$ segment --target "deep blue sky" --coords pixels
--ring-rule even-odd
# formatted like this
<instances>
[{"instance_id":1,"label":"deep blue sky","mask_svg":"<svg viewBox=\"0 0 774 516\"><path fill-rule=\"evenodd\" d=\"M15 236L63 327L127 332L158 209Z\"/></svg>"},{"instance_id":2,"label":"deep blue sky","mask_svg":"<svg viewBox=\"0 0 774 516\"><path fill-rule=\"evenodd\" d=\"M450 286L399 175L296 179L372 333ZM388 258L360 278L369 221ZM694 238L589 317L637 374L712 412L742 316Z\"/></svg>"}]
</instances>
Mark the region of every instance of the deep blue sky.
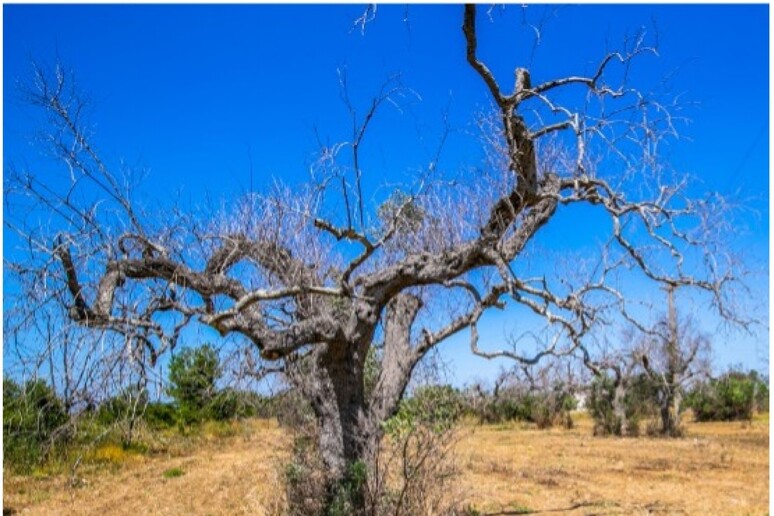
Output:
<instances>
[{"instance_id":1,"label":"deep blue sky","mask_svg":"<svg viewBox=\"0 0 774 516\"><path fill-rule=\"evenodd\" d=\"M92 117L99 149L113 164L120 159L151 169L143 191L145 202L165 204L180 190L183 202L197 203L204 191L216 199L248 189L251 154L256 189L277 177L291 183L305 180L316 149L315 127L324 141L336 142L351 138L348 114L339 98L337 69L347 69L354 104L364 107L388 75L401 71L403 83L417 92L422 100L405 100L403 114L386 108L366 143L366 191L379 198L381 184L405 180L432 156L445 106L454 132L441 161L452 172L476 154L476 145L468 135L476 113L487 109L490 101L478 78L465 63L460 6L381 6L363 35L351 24L365 8L352 6L4 5L3 135L4 162L45 172L52 167L30 143L31 135L41 127L38 115L21 101L17 84L29 80L32 60L49 64L59 59L76 72L80 85L92 98ZM769 99L768 6L671 5L511 6L492 10L492 21L480 10L480 53L504 82L510 83L514 66L531 66L533 82L571 73L589 73L606 50L617 48L625 37L644 27L658 42L660 56L643 58L631 77L645 90L662 88L683 96L686 113L693 121L680 129L686 139L672 143L667 153L674 168L700 176L706 189L739 196L761 216L747 218L738 244L759 264L768 264ZM735 336L718 347L718 363L767 367L768 335L753 337ZM559 221L544 234L549 249L576 245L583 238L568 221ZM459 375L465 376L494 366L464 368L462 354L450 353ZM534 25L543 20L540 45L533 51L531 29L521 21L525 18ZM752 292L767 304L766 276Z\"/></svg>"}]
</instances>

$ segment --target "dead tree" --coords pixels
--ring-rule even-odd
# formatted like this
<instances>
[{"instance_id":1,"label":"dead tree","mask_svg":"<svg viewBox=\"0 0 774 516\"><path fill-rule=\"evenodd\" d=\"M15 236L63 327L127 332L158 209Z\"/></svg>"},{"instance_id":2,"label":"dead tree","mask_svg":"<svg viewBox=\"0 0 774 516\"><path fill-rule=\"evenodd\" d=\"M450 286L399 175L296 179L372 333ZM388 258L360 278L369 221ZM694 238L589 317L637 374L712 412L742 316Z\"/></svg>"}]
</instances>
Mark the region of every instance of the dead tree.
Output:
<instances>
[{"instance_id":1,"label":"dead tree","mask_svg":"<svg viewBox=\"0 0 774 516\"><path fill-rule=\"evenodd\" d=\"M551 79L532 77L529 70L516 67L511 87L506 90L479 54L475 6L467 5L461 15L467 63L482 82L495 106L496 119L484 128L491 155L483 174L466 184L436 181L436 160L413 185L376 216L361 213L370 206L348 202L338 224L324 194L358 196L335 163L342 149L349 148L357 159L359 145L347 144L325 148L316 180L307 189L282 190L233 201L226 212L198 217L189 213L149 214L138 206L131 193L132 177L116 173L99 155L81 118L83 104L62 67L51 76L38 72L31 100L50 115L49 149L66 164L69 179L57 187L28 171L6 170L6 196L16 199L7 210L6 224L29 242L29 253L17 269L54 302L64 303L71 320L84 328L121 335L133 355L152 363L175 345L184 327L198 323L215 329L223 336L239 336L259 351L264 362L277 363L312 404L319 429L318 450L335 487L353 463L373 464L382 422L394 414L418 363L440 343L463 330L469 331L471 353L487 358L505 357L528 364L550 355L560 356L582 351L589 331L616 318L637 321L617 274L635 275L658 285L679 286L706 293L722 316L730 315L726 295L734 279L733 263L718 253L715 218L723 215L713 198L697 201L686 197L687 182L668 177L655 159L659 141L676 133L668 107L625 84L608 84L608 69L627 69L637 58L654 52L638 37L623 50L605 55L591 74ZM559 210L587 204L603 212L610 221L610 236L584 280L517 274L515 266ZM517 305L543 319L555 331L535 354L508 348L497 351L479 348L477 324L485 311ZM377 343L382 353L378 377L369 394L364 387L364 365L370 347ZM46 208L52 223L31 225L19 197ZM355 136L358 144L382 101L397 91L388 87L376 98ZM711 268L684 270L683 258L714 254ZM565 105L565 90L581 94L579 105ZM72 195L87 185L95 195Z\"/></svg>"},{"instance_id":2,"label":"dead tree","mask_svg":"<svg viewBox=\"0 0 774 516\"><path fill-rule=\"evenodd\" d=\"M637 376L641 368L640 362L629 346L621 345L595 359L586 358L585 363L586 367L593 373L596 380L592 384L592 409L595 421L594 435L606 435L610 434L625 437L637 435L638 429L636 418L637 414L630 397L632 388L637 381ZM623 341L630 340L632 333L623 335Z\"/></svg>"},{"instance_id":3,"label":"dead tree","mask_svg":"<svg viewBox=\"0 0 774 516\"><path fill-rule=\"evenodd\" d=\"M659 431L662 435L673 437L680 436L682 432L680 425L681 404L685 387L693 379L709 373L709 342L707 337L695 330L690 320L679 321L674 302L674 286L667 287L668 305L667 314L657 325L650 335L645 336L638 352L644 371L656 389L661 423Z\"/></svg>"}]
</instances>

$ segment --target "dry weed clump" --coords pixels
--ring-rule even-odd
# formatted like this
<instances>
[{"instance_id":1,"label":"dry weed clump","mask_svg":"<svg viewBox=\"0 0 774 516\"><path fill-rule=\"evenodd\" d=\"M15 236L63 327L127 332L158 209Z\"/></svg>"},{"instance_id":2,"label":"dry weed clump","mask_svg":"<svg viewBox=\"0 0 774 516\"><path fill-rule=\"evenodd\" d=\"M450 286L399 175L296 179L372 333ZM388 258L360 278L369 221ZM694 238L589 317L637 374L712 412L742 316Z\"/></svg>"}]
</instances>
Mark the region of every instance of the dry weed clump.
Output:
<instances>
[{"instance_id":1,"label":"dry weed clump","mask_svg":"<svg viewBox=\"0 0 774 516\"><path fill-rule=\"evenodd\" d=\"M388 436L382 441L378 456L375 475L369 480L368 487L369 497L375 510L373 514L387 514L402 515L425 514L450 515L466 513L467 509L463 506L464 496L457 481L461 471L461 467L454 450L459 440L461 431L453 428L443 432L436 432L431 429L420 427L401 435Z\"/></svg>"},{"instance_id":2,"label":"dry weed clump","mask_svg":"<svg viewBox=\"0 0 774 516\"><path fill-rule=\"evenodd\" d=\"M324 466L318 456L313 435L314 429L308 427L298 432L293 441L291 460L283 463L276 478L279 483L283 483L282 496L276 496L270 502L275 513L296 516L315 514L343 515L348 514L411 516L416 515L449 515L468 514L469 510L464 505L465 496L458 481L462 469L455 452L462 432L459 428L431 428L425 425L413 425L398 432L388 432L375 452L373 474L367 475L365 464L353 464L345 484L332 493L325 489L329 485ZM355 496L363 496L360 502L364 508L353 512L352 504Z\"/></svg>"}]
</instances>

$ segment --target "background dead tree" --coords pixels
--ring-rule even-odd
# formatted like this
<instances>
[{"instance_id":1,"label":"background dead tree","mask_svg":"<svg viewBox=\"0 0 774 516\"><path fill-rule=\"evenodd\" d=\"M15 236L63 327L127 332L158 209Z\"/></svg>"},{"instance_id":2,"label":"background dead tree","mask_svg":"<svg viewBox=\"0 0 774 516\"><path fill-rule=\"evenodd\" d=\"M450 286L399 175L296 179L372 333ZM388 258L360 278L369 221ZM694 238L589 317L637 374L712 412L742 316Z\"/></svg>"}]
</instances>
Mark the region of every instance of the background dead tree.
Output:
<instances>
[{"instance_id":1,"label":"background dead tree","mask_svg":"<svg viewBox=\"0 0 774 516\"><path fill-rule=\"evenodd\" d=\"M627 277L704 293L722 317L734 318L727 299L735 280L733 257L723 253L724 206L717 196L696 201L688 195L688 181L670 176L658 160L659 142L677 133L669 107L626 84L627 69L637 59L654 53L641 35L627 42L623 51L606 54L590 74L555 78L533 77L527 68L516 68L509 88L504 88L479 53L475 5L465 6L461 22L468 64L489 93L497 115L482 125L489 157L474 180L442 182L434 159L412 185L369 214L362 205L359 147L378 107L397 95L390 87L381 92L365 119L356 117L355 141L324 149L314 183L292 191L279 185L268 193L231 201L220 213L149 215L132 196L135 174L127 169L114 170L99 155L83 118L85 105L62 66L49 75L39 70L29 99L49 115L50 128L43 141L67 171L53 182L29 171L6 170L6 225L28 243L29 253L11 265L29 288L46 294L45 306L65 306L70 320L85 329L122 337L127 354L150 366L177 344L185 328L199 323L256 348L264 361L277 362L312 405L317 420L319 453L328 473L331 500L355 463L372 470L384 420L394 414L418 363L442 341L464 330L469 331L471 353L487 358L506 357L530 365L550 355L562 356L584 351L584 338L594 329L621 319L643 324L629 307L634 293L623 288ZM558 212L579 205L595 207L610 221L608 239L583 281L568 281L561 275L524 273L520 260ZM498 351L479 348L477 324L487 310L517 306L543 320L554 332L533 354L508 346ZM364 386L364 366L369 350L376 343L380 351L379 375L369 393ZM355 188L337 165L347 144L355 157ZM334 213L329 197L343 194L359 200L344 213ZM608 74L623 79L618 85L609 83Z\"/></svg>"},{"instance_id":2,"label":"background dead tree","mask_svg":"<svg viewBox=\"0 0 774 516\"><path fill-rule=\"evenodd\" d=\"M708 338L696 330L690 319L679 320L674 299L674 287L668 287L667 292L667 313L656 326L651 334L643 338L636 353L646 374L655 387L657 393L661 425L658 431L663 435L672 437L681 435L680 420L681 404L686 388L691 381L710 374L709 356L710 346Z\"/></svg>"},{"instance_id":3,"label":"background dead tree","mask_svg":"<svg viewBox=\"0 0 774 516\"><path fill-rule=\"evenodd\" d=\"M628 344L605 354L593 362L587 362L587 366L592 370L594 377L591 387L589 408L595 420L594 435L616 435L624 437L635 436L639 433L639 424L636 403L631 401L632 391L638 381L638 374L641 370L641 364L636 353L631 351L631 341ZM624 339L631 339L632 333L624 334Z\"/></svg>"}]
</instances>

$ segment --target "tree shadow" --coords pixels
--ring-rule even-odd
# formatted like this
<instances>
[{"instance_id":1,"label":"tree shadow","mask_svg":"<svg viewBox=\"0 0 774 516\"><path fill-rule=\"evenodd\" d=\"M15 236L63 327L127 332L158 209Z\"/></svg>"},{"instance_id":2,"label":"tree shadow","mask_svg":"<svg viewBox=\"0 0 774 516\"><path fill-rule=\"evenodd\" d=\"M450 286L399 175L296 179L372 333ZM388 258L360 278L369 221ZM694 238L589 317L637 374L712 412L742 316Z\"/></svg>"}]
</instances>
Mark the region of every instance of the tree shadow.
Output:
<instances>
[{"instance_id":1,"label":"tree shadow","mask_svg":"<svg viewBox=\"0 0 774 516\"><path fill-rule=\"evenodd\" d=\"M537 510L525 509L505 510L505 511L487 513L483 513L482 516L509 516L518 515L539 514L556 513L567 512L586 507L599 506L599 502L580 502L567 507L557 508L541 509Z\"/></svg>"}]
</instances>

